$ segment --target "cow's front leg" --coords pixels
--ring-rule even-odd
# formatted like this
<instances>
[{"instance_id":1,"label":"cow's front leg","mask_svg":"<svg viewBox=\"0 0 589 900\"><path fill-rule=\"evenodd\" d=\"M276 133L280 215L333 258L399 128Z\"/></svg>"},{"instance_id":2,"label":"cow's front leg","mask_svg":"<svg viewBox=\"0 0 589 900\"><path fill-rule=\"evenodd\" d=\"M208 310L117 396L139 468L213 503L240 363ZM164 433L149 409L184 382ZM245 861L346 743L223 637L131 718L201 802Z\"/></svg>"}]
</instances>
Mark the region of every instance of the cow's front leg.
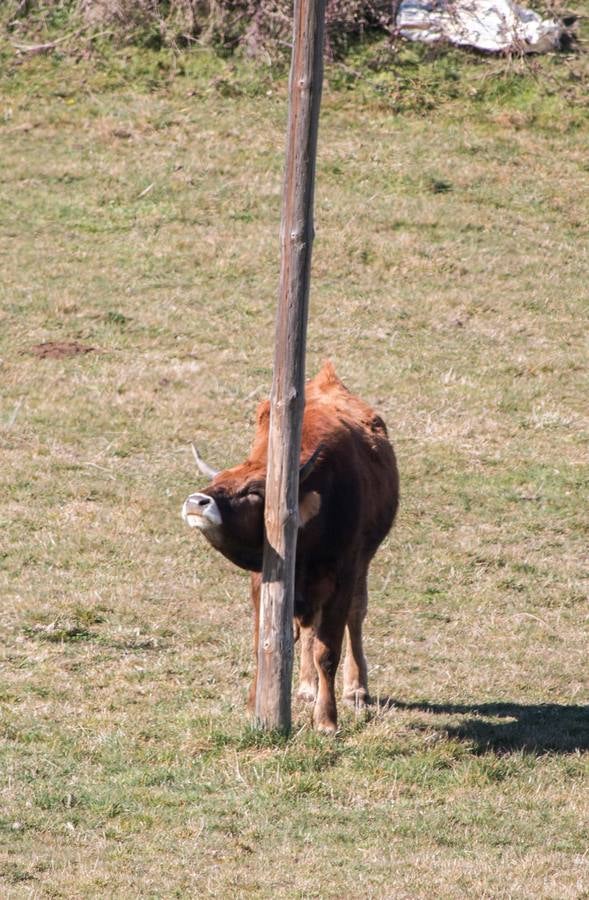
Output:
<instances>
[{"instance_id":1,"label":"cow's front leg","mask_svg":"<svg viewBox=\"0 0 589 900\"><path fill-rule=\"evenodd\" d=\"M311 702L315 701L317 694L317 673L313 653L313 649L315 634L314 628L311 626L305 627L300 625L300 671L299 684L297 692L297 697L307 702Z\"/></svg>"},{"instance_id":2,"label":"cow's front leg","mask_svg":"<svg viewBox=\"0 0 589 900\"><path fill-rule=\"evenodd\" d=\"M261 573L253 573L251 577L251 596L253 611L253 637L254 671L252 683L249 692L247 705L248 711L252 717L255 713L255 708L257 684L258 672L258 654L259 632Z\"/></svg>"}]
</instances>

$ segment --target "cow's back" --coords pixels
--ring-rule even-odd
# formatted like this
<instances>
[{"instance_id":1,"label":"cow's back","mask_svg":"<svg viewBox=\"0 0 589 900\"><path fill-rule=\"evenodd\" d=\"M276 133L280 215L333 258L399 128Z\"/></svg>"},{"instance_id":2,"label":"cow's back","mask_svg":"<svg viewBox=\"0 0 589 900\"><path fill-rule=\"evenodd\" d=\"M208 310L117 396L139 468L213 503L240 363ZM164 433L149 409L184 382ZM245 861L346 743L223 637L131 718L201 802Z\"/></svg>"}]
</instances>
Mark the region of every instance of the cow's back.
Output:
<instances>
[{"instance_id":1,"label":"cow's back","mask_svg":"<svg viewBox=\"0 0 589 900\"><path fill-rule=\"evenodd\" d=\"M328 542L330 553L359 554L367 563L392 526L398 504L398 475L394 451L389 441L385 424L370 406L349 391L338 378L331 363L326 363L315 378L307 384L301 459L305 460L321 445L325 448L316 469L306 485L309 490L318 489L328 505L323 515L323 540Z\"/></svg>"},{"instance_id":2,"label":"cow's back","mask_svg":"<svg viewBox=\"0 0 589 900\"><path fill-rule=\"evenodd\" d=\"M305 490L318 492L323 500L320 514L299 538L299 553L314 556L360 555L368 562L391 527L398 507L398 475L394 451L388 439L386 427L379 415L363 400L349 391L338 377L331 362L326 362L318 373L306 386L301 448L301 463L306 462L320 445L323 449L313 472L305 482ZM270 400L265 400L258 405L256 433L246 468L266 470L270 411Z\"/></svg>"}]
</instances>

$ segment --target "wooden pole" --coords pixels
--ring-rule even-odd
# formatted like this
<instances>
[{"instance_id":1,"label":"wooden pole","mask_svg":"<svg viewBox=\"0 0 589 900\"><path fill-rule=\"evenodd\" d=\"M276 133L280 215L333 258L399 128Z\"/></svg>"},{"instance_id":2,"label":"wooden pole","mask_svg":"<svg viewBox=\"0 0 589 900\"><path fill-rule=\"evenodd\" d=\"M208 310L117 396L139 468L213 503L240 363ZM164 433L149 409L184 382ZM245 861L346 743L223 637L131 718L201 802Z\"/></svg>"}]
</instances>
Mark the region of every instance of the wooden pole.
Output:
<instances>
[{"instance_id":1,"label":"wooden pole","mask_svg":"<svg viewBox=\"0 0 589 900\"><path fill-rule=\"evenodd\" d=\"M318 125L323 73L323 43L325 0L295 0L292 56L289 84L289 108L281 228L281 269L271 404L265 510L265 541L262 580L255 717L259 727L289 732L291 725L291 686L292 682L294 582L298 515L299 468L302 422L304 407L305 351L313 228L313 202Z\"/></svg>"}]
</instances>

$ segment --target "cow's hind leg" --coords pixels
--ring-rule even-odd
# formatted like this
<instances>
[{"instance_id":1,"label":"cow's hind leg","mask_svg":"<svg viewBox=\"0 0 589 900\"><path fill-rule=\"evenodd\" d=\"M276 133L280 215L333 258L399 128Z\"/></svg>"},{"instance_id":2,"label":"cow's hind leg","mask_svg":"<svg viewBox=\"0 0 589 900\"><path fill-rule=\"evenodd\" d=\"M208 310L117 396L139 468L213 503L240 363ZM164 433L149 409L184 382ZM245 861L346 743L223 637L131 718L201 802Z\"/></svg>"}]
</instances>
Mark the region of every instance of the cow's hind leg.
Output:
<instances>
[{"instance_id":1,"label":"cow's hind leg","mask_svg":"<svg viewBox=\"0 0 589 900\"><path fill-rule=\"evenodd\" d=\"M315 701L317 694L317 684L318 678L314 660L313 651L315 632L313 626L305 627L301 625L300 630L300 671L299 684L297 692L297 696L304 701L311 702Z\"/></svg>"},{"instance_id":2,"label":"cow's hind leg","mask_svg":"<svg viewBox=\"0 0 589 900\"><path fill-rule=\"evenodd\" d=\"M313 655L318 678L318 692L313 713L313 723L316 730L333 735L337 729L337 714L335 694L335 677L341 654L341 649L345 624L345 619L337 616L326 615L325 610L319 623L313 645Z\"/></svg>"},{"instance_id":3,"label":"cow's hind leg","mask_svg":"<svg viewBox=\"0 0 589 900\"><path fill-rule=\"evenodd\" d=\"M347 620L346 639L346 653L344 663L343 684L343 695L344 703L357 709L362 709L369 702L367 672L367 666L363 648L362 632L363 624L367 609L367 572L357 579L353 598Z\"/></svg>"}]
</instances>

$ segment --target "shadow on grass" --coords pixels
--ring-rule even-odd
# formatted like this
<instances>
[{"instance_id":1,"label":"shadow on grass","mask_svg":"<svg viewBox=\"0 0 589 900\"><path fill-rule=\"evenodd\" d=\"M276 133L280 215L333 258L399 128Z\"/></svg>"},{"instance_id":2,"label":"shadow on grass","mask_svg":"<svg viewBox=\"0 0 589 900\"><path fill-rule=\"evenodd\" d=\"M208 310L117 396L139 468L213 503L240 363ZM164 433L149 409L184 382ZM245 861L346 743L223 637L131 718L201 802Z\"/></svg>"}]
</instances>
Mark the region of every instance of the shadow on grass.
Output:
<instances>
[{"instance_id":1,"label":"shadow on grass","mask_svg":"<svg viewBox=\"0 0 589 900\"><path fill-rule=\"evenodd\" d=\"M475 752L505 752L519 750L538 754L548 752L567 753L589 750L589 706L549 704L527 705L505 702L477 704L441 704L426 702L405 702L390 698L379 698L378 704L381 709L397 709L422 712L442 716L464 716L458 723L439 723L439 729L452 739L465 740L472 744Z\"/></svg>"}]
</instances>

